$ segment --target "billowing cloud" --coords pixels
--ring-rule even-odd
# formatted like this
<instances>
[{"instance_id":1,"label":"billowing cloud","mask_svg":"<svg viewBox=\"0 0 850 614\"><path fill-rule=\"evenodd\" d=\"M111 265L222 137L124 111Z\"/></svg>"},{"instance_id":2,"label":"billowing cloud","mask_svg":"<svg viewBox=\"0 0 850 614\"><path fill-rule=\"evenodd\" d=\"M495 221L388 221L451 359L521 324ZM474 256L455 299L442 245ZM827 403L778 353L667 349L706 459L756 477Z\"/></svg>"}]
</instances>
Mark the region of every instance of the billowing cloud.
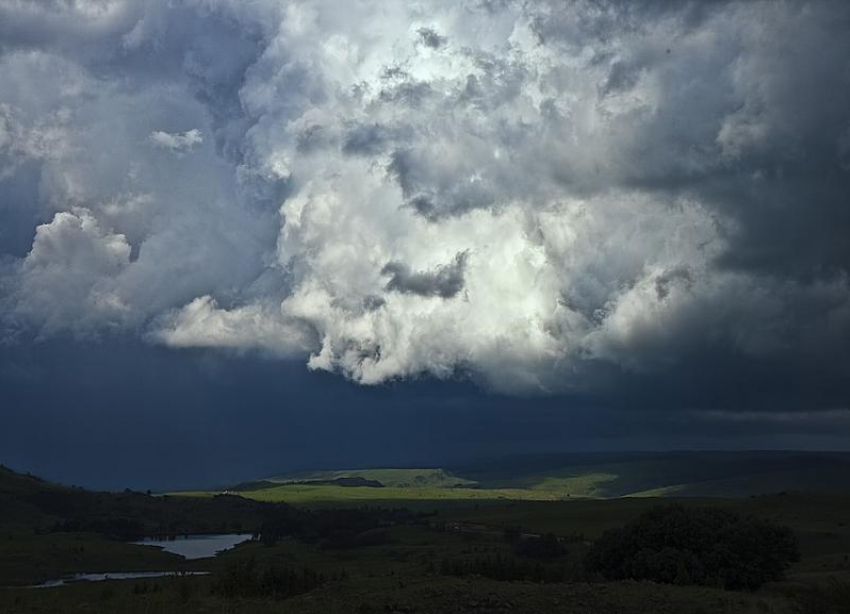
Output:
<instances>
[{"instance_id":1,"label":"billowing cloud","mask_svg":"<svg viewBox=\"0 0 850 614\"><path fill-rule=\"evenodd\" d=\"M196 299L177 312L164 315L160 326L155 327L152 335L155 340L174 347L198 347L231 348L238 350L253 348L265 349L274 355L284 356L306 352L314 341L310 337L310 330L292 321L288 326L272 314L265 313L259 305L253 304L229 310L222 309L212 297L204 296Z\"/></svg>"},{"instance_id":2,"label":"billowing cloud","mask_svg":"<svg viewBox=\"0 0 850 614\"><path fill-rule=\"evenodd\" d=\"M191 129L181 133L170 133L162 131L154 131L149 138L152 144L156 147L170 151L178 155L182 155L192 151L203 142L203 137L201 131L197 129Z\"/></svg>"},{"instance_id":3,"label":"billowing cloud","mask_svg":"<svg viewBox=\"0 0 850 614\"><path fill-rule=\"evenodd\" d=\"M113 288L114 279L129 265L131 250L124 235L108 232L101 228L91 212L85 209L76 209L71 212L58 212L51 222L37 227L31 251L20 264L18 274L19 280L9 312L25 320L36 323L47 333L71 329L79 333L120 324L126 307Z\"/></svg>"},{"instance_id":4,"label":"billowing cloud","mask_svg":"<svg viewBox=\"0 0 850 614\"><path fill-rule=\"evenodd\" d=\"M477 2L362 2L341 8L329 0L167 3L114 0L97 2L11 3L0 8L0 221L30 230L31 249L20 250L22 232L0 235L9 265L4 265L2 315L6 334L126 331L176 348L211 347L303 357L309 368L330 370L367 385L417 376L469 377L491 389L518 394L641 395L641 386L670 391L669 404L726 408L746 400L768 409L783 394L789 404L836 407L850 380L850 224L846 202L850 189L849 7L843 3ZM764 396L766 372L776 374Z\"/></svg>"}]
</instances>

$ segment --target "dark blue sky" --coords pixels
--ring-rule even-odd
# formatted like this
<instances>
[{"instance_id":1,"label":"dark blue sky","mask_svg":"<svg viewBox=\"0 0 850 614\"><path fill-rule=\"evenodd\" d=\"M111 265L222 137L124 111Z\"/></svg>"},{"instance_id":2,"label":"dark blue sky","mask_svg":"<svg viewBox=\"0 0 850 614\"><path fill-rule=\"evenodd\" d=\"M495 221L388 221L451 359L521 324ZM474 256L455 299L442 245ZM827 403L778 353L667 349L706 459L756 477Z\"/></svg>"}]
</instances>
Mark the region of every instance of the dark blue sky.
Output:
<instances>
[{"instance_id":1,"label":"dark blue sky","mask_svg":"<svg viewBox=\"0 0 850 614\"><path fill-rule=\"evenodd\" d=\"M65 482L95 487L154 489L224 484L299 469L422 464L438 465L522 452L702 448L785 448L847 449L850 416L827 414L794 420L791 414L741 417L739 413L706 419L669 408L637 405L615 409L590 408L585 401L563 397L516 398L489 394L469 383L423 380L364 387L326 373L306 371L300 363L248 357L227 357L213 351L178 351L124 341L80 343L57 340L4 350L0 354L0 386L3 391L3 427L0 431L0 462Z\"/></svg>"},{"instance_id":2,"label":"dark blue sky","mask_svg":"<svg viewBox=\"0 0 850 614\"><path fill-rule=\"evenodd\" d=\"M847 449L850 423L850 3L616 0L429 0L424 3L322 0L56 1L0 3L0 462L65 481L97 486L155 488L230 482L291 469L368 464L434 464L513 453L593 449L788 447Z\"/></svg>"}]
</instances>

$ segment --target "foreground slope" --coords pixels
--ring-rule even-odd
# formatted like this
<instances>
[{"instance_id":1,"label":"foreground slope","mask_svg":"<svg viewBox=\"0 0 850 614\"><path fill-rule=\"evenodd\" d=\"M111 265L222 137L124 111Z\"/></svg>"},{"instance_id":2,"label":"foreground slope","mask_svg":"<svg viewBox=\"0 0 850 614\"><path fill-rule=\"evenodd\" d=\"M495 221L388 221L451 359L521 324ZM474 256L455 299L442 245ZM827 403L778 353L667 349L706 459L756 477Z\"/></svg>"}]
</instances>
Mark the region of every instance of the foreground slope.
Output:
<instances>
[{"instance_id":1,"label":"foreground slope","mask_svg":"<svg viewBox=\"0 0 850 614\"><path fill-rule=\"evenodd\" d=\"M79 613L121 612L127 614L161 612L256 613L368 613L395 612L445 614L464 612L591 613L671 613L713 614L752 613L843 614L837 607L850 592L850 495L779 494L762 497L708 499L678 498L683 506L714 506L762 517L790 527L799 535L803 559L791 569L788 579L752 593L730 592L715 588L603 581L583 573L582 558L602 531L620 526L660 503L658 499L629 497L610 499L594 498L547 501L490 500L431 500L431 514L398 514L394 511L358 509L297 511L297 518L336 520L319 535L282 535L280 540L247 543L212 560L184 562L149 547L135 546L87 532L32 526L28 531L0 526L0 584L26 584L75 571L166 570L208 570L212 576L82 584L42 590L0 589L0 612L14 614L70 612ZM146 526L157 526L165 510L176 518L192 509L199 519L248 520L237 511L292 510L228 495L210 498L152 497L138 493L93 493L62 487L9 472L0 475L0 492L11 500L25 503L51 519L63 510L54 504L60 500L72 503L71 512L82 510L105 515L129 512ZM457 577L443 564L499 556L512 565L534 567L540 562L517 553L505 536L517 528L523 537L552 532L566 548L557 560L541 562L562 569L564 576L558 581L545 583L507 578L496 579L472 573ZM302 595L227 595L216 589L217 583L255 564L261 574L272 568L319 574L327 580ZM347 492L476 492L486 494L498 489L459 487L434 487L312 485L303 483L275 484L266 490L286 488L330 488ZM372 512L379 521L345 537L339 530L355 527L354 519ZM412 475L393 471L388 474L406 480ZM526 469L526 476L540 475L540 468ZM396 500L393 504L404 507L415 500ZM534 493L536 482L518 492ZM329 477L309 475L305 483ZM358 476L371 481L379 474ZM54 507L43 508L42 497Z\"/></svg>"}]
</instances>

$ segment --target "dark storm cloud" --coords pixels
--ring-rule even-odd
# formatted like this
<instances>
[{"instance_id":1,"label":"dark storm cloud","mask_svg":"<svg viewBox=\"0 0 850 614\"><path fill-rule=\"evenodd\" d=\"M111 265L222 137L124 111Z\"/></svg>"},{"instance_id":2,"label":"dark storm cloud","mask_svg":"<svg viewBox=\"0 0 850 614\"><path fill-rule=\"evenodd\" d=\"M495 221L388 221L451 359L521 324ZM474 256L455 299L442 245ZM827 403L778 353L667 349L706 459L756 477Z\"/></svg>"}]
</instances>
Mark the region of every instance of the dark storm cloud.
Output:
<instances>
[{"instance_id":1,"label":"dark storm cloud","mask_svg":"<svg viewBox=\"0 0 850 614\"><path fill-rule=\"evenodd\" d=\"M616 62L611 65L611 68L602 90L606 94L620 92L632 88L637 82L640 75L639 69L633 66L629 66L621 62Z\"/></svg>"},{"instance_id":2,"label":"dark storm cloud","mask_svg":"<svg viewBox=\"0 0 850 614\"><path fill-rule=\"evenodd\" d=\"M493 204L495 200L491 186L488 182L469 181L469 177L475 175L474 161L436 159L430 156L439 156L441 152L417 151L410 149L401 148L392 152L387 169L388 173L398 184L405 199L406 206L430 221L437 221L442 218L461 214L471 209L485 208Z\"/></svg>"},{"instance_id":3,"label":"dark storm cloud","mask_svg":"<svg viewBox=\"0 0 850 614\"><path fill-rule=\"evenodd\" d=\"M466 377L489 389L521 395L579 395L586 407L756 411L830 411L848 405L850 350L850 4L838 3L608 1L427 3L427 13L400 3L252 2L188 0L184 2L81 1L12 4L0 6L0 316L5 336L16 340L63 334L85 339L121 333L179 348L203 347L304 357L311 369L333 371L366 385L423 376Z\"/></svg>"},{"instance_id":4,"label":"dark storm cloud","mask_svg":"<svg viewBox=\"0 0 850 614\"><path fill-rule=\"evenodd\" d=\"M412 137L410 130L405 127L390 126L378 123L366 123L360 124L356 123L347 128L342 140L342 152L347 155L375 156L386 152L394 142L402 142Z\"/></svg>"},{"instance_id":5,"label":"dark storm cloud","mask_svg":"<svg viewBox=\"0 0 850 614\"><path fill-rule=\"evenodd\" d=\"M665 299L668 295L670 291L670 285L678 281L691 282L692 280L691 274L687 268L674 268L661 274L656 278L655 283L657 296L661 300Z\"/></svg>"},{"instance_id":6,"label":"dark storm cloud","mask_svg":"<svg viewBox=\"0 0 850 614\"><path fill-rule=\"evenodd\" d=\"M587 31L595 40L614 35L627 23L632 32L648 31L654 26L651 17L676 25L669 39L654 47L637 47L612 63L604 92L633 88L642 71L655 70L669 95L664 98L654 120L643 125L644 135L634 143L626 181L652 189L688 193L726 218L729 247L719 260L724 264L779 275L829 275L850 270L850 253L844 235L850 221L847 196L850 191L850 174L842 167L841 142L850 129L850 76L848 72L850 13L840 2L824 2L811 12L803 5L791 6L786 14L767 14L765 23L757 21L766 3L689 3L686 8L674 3L649 4L637 11L612 2ZM728 50L697 54L677 42L692 29L710 28L707 17L724 22L727 12L748 20L742 37L729 40ZM660 149L647 154L644 143L668 142L669 160ZM548 39L559 38L554 25L549 23ZM711 5L696 11L697 4ZM686 57L677 66L677 55Z\"/></svg>"},{"instance_id":7,"label":"dark storm cloud","mask_svg":"<svg viewBox=\"0 0 850 614\"><path fill-rule=\"evenodd\" d=\"M434 49L438 49L446 43L446 38L442 36L434 30L426 27L422 27L416 32L419 34L421 42L428 47Z\"/></svg>"},{"instance_id":8,"label":"dark storm cloud","mask_svg":"<svg viewBox=\"0 0 850 614\"><path fill-rule=\"evenodd\" d=\"M431 87L428 83L416 81L408 77L387 84L380 90L380 101L414 109L420 108L432 93Z\"/></svg>"},{"instance_id":9,"label":"dark storm cloud","mask_svg":"<svg viewBox=\"0 0 850 614\"><path fill-rule=\"evenodd\" d=\"M462 252L457 254L451 263L436 267L433 271L419 272L412 271L408 265L398 262L391 262L383 267L382 274L391 276L386 285L387 290L426 297L438 297L446 299L452 298L462 291L464 283L464 273L468 256L468 252Z\"/></svg>"},{"instance_id":10,"label":"dark storm cloud","mask_svg":"<svg viewBox=\"0 0 850 614\"><path fill-rule=\"evenodd\" d=\"M346 134L342 146L342 151L347 154L352 155L373 155L383 150L389 136L385 127L376 124L356 126Z\"/></svg>"}]
</instances>

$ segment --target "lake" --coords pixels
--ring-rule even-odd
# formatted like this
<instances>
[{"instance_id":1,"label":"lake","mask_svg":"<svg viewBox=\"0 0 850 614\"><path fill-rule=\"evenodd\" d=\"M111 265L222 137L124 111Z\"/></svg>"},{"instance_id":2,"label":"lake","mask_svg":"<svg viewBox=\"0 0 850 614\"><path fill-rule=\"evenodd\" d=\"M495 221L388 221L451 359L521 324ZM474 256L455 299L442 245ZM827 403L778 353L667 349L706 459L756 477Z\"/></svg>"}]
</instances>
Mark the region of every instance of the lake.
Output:
<instances>
[{"instance_id":1,"label":"lake","mask_svg":"<svg viewBox=\"0 0 850 614\"><path fill-rule=\"evenodd\" d=\"M212 557L252 538L251 534L237 534L209 534L176 536L172 538L147 538L132 543L139 545L158 547L165 551L179 555L188 560ZM116 580L152 578L182 575L205 575L209 572L196 572L155 571L151 572L118 572L96 573L80 573L66 578L51 580L29 588L46 588L62 586L72 582Z\"/></svg>"},{"instance_id":2,"label":"lake","mask_svg":"<svg viewBox=\"0 0 850 614\"><path fill-rule=\"evenodd\" d=\"M239 544L251 539L253 535L244 533L240 534L218 534L186 535L169 538L148 538L132 543L142 545L158 547L165 551L179 555L189 560L212 557L219 553L232 548Z\"/></svg>"},{"instance_id":3,"label":"lake","mask_svg":"<svg viewBox=\"0 0 850 614\"><path fill-rule=\"evenodd\" d=\"M76 582L93 582L111 580L120 580L164 577L175 576L187 576L208 575L210 572L200 571L189 571L185 572L165 571L153 572L122 572L100 573L81 573L61 579L50 580L40 584L30 586L26 588L48 588L57 587Z\"/></svg>"}]
</instances>

